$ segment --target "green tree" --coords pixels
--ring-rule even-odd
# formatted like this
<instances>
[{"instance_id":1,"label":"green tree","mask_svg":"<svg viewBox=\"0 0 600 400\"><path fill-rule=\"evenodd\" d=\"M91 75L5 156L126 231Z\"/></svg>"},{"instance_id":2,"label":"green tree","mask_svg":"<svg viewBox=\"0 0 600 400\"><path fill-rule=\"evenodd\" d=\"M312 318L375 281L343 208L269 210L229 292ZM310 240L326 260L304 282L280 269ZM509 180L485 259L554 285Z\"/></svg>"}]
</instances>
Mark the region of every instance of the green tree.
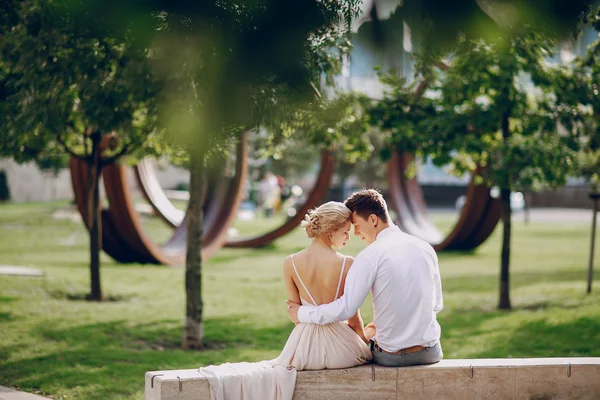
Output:
<instances>
[{"instance_id":1,"label":"green tree","mask_svg":"<svg viewBox=\"0 0 600 400\"><path fill-rule=\"evenodd\" d=\"M563 65L556 75L557 97L557 102L560 106L559 111L559 119L563 128L572 133L578 133L578 174L582 176L590 186L591 190L597 192L600 187L600 60L600 14L600 7L596 7L587 15L585 29L590 29L596 33L596 40L589 45L584 53L577 56L571 64Z\"/></svg>"},{"instance_id":2,"label":"green tree","mask_svg":"<svg viewBox=\"0 0 600 400\"><path fill-rule=\"evenodd\" d=\"M578 55L572 64L563 66L557 73L557 101L560 105L559 110L559 122L563 130L575 135L578 140L578 150L576 167L578 175L582 176L589 185L593 204L591 243L588 268L587 285L587 294L592 292L594 256L594 247L596 231L596 217L598 206L598 192L600 188L600 84L600 7L595 7L585 18L586 25L580 35L579 40L585 40L589 30L594 33L595 39L587 48L583 54Z\"/></svg>"},{"instance_id":3,"label":"green tree","mask_svg":"<svg viewBox=\"0 0 600 400\"><path fill-rule=\"evenodd\" d=\"M378 129L374 127L366 128L363 138L369 141L369 148L357 157L344 157L345 152L343 148L338 150L339 152L336 157L336 167L337 183L342 190L345 188L345 183L350 177L355 177L362 185L381 189L387 187L387 170L384 159L381 156L381 152L387 147L386 135Z\"/></svg>"},{"instance_id":4,"label":"green tree","mask_svg":"<svg viewBox=\"0 0 600 400\"><path fill-rule=\"evenodd\" d=\"M503 231L501 255L499 309L510 309L509 280L511 225L510 193L517 188L537 189L564 185L575 164L576 140L571 132L562 132L557 126L558 106L556 99L556 70L549 68L547 61L556 47L556 41L547 36L543 36L533 27L525 27L508 37L491 40L461 38L449 57L451 66L441 73L427 67L425 74L430 80L431 92L420 98L414 97L415 85L408 85L404 79L388 76L383 80L392 87L384 100L374 108L373 115L379 126L391 132L390 139L392 146L401 151L415 152L419 155L430 156L437 166L450 164L456 174L472 173L482 183L498 187L503 206Z\"/></svg>"},{"instance_id":5,"label":"green tree","mask_svg":"<svg viewBox=\"0 0 600 400\"><path fill-rule=\"evenodd\" d=\"M89 300L102 301L100 272L101 224L99 205L99 178L104 167L116 162L126 154L157 151L155 96L157 85L151 76L145 52L131 45L127 37L91 29L91 25L76 23L74 15L57 2L28 0L4 2L0 14L0 115L0 154L14 158L18 162L33 160L54 165L57 157L68 155L86 163L88 167L87 191L89 208L85 217L90 237L90 270L91 280Z\"/></svg>"},{"instance_id":6,"label":"green tree","mask_svg":"<svg viewBox=\"0 0 600 400\"><path fill-rule=\"evenodd\" d=\"M203 348L202 260L201 256L202 214L201 201L207 162L215 154L221 154L245 131L266 124L277 128L277 134L290 134L296 128L286 128L286 121L294 120L300 112L313 112L318 108L310 82L318 82L322 73L330 77L339 67L343 53L350 47L345 37L349 21L358 12L358 0L342 0L323 2L307 1L283 2L274 0L254 1L174 1L130 2L125 14L121 2L89 0L70 3L83 14L99 16L99 28L127 32L148 52L153 70L163 89L158 96L160 121L173 145L184 150L190 170L190 200L187 213L186 294L186 315L183 338L183 348Z\"/></svg>"}]
</instances>

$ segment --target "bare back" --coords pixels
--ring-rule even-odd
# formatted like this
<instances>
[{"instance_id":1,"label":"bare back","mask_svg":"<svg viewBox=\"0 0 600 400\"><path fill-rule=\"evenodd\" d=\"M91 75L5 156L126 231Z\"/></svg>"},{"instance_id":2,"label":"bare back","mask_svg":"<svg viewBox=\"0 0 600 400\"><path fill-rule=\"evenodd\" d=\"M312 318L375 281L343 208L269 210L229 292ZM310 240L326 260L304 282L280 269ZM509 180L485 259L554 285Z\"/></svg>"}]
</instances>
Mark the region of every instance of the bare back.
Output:
<instances>
[{"instance_id":1,"label":"bare back","mask_svg":"<svg viewBox=\"0 0 600 400\"><path fill-rule=\"evenodd\" d=\"M299 297L309 303L313 303L313 298L316 305L326 304L336 300L336 293L338 298L342 295L346 274L353 261L353 257L346 257L329 249L313 248L309 247L285 259L285 274L295 287ZM295 300L292 296L293 289L288 284L288 293L291 301ZM342 268L345 258L345 263L343 273Z\"/></svg>"}]
</instances>

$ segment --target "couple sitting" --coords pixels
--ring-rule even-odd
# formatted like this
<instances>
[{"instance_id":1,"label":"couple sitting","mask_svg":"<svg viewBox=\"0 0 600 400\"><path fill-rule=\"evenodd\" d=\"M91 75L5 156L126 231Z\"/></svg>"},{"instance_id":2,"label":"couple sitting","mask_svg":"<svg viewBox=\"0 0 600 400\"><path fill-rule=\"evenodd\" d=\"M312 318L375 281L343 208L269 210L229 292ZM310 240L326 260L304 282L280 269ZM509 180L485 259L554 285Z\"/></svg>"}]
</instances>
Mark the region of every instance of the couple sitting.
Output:
<instances>
[{"instance_id":1,"label":"couple sitting","mask_svg":"<svg viewBox=\"0 0 600 400\"><path fill-rule=\"evenodd\" d=\"M310 370L352 367L371 361L384 366L404 366L437 363L443 356L440 341L441 329L435 315L442 309L443 301L437 255L429 244L413 236L404 233L391 222L385 201L380 193L374 190L362 190L350 196L344 203L329 202L309 213L302 225L312 242L307 248L286 258L284 264L284 278L288 296L288 311L291 319L296 325L279 357L273 360L256 363L238 363L200 368L200 372L208 378L213 398L229 398L291 399L295 383L296 370ZM333 248L342 248L348 242L351 225L356 235L369 245L354 259L336 252ZM359 309L371 290L375 322L364 328Z\"/></svg>"}]
</instances>

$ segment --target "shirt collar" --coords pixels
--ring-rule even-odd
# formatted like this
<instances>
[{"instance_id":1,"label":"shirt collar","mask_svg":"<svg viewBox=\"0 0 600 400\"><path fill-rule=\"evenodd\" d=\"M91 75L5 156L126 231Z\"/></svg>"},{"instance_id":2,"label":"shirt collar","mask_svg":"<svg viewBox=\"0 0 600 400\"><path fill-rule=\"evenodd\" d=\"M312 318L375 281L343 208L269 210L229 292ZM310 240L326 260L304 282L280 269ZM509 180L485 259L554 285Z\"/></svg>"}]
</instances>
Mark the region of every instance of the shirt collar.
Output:
<instances>
[{"instance_id":1,"label":"shirt collar","mask_svg":"<svg viewBox=\"0 0 600 400\"><path fill-rule=\"evenodd\" d=\"M400 231L399 227L392 223L391 222L390 226L379 232L380 233L376 236L376 240L378 240L394 232L398 232Z\"/></svg>"}]
</instances>

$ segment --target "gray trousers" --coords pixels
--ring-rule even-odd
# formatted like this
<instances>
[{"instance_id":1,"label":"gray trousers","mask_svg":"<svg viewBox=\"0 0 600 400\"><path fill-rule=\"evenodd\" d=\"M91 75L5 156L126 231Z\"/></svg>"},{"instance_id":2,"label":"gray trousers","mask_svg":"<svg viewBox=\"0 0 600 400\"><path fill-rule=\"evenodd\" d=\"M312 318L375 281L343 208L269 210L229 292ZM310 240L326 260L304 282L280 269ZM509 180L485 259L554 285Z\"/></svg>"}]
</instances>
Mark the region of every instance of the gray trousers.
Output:
<instances>
[{"instance_id":1,"label":"gray trousers","mask_svg":"<svg viewBox=\"0 0 600 400\"><path fill-rule=\"evenodd\" d=\"M426 347L425 349L415 352L407 354L390 354L383 351L371 341L371 350L373 354L373 362L379 365L393 367L400 367L416 365L434 364L442 360L443 356L441 345L438 343L431 347Z\"/></svg>"}]
</instances>

